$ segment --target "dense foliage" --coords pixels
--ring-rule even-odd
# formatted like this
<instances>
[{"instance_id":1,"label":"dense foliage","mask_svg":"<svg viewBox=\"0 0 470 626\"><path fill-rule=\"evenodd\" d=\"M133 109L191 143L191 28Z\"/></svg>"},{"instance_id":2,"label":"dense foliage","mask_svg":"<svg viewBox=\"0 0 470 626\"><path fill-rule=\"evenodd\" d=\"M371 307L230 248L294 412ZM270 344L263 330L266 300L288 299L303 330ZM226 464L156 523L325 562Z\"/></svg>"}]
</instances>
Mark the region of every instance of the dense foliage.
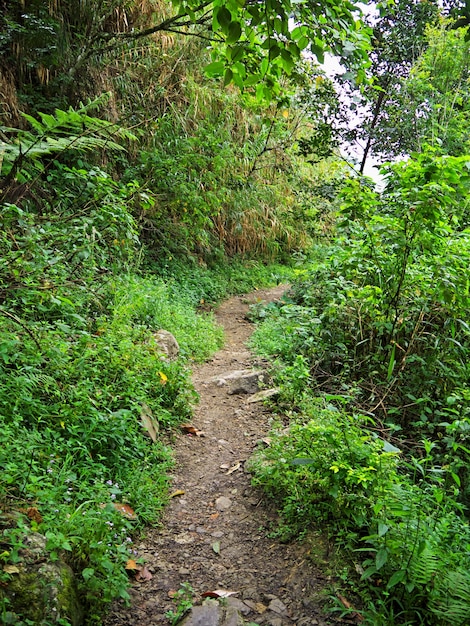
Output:
<instances>
[{"instance_id":1,"label":"dense foliage","mask_svg":"<svg viewBox=\"0 0 470 626\"><path fill-rule=\"evenodd\" d=\"M352 551L362 583L368 580L366 624L466 624L470 605L468 567L469 528L467 515L470 498L468 487L470 408L468 356L470 347L468 272L470 249L468 222L468 186L470 182L470 159L466 156L441 156L430 148L383 170L388 180L382 193L375 191L369 181L353 178L344 184L335 237L326 247L323 243L310 267L300 270L286 303L271 308L254 341L263 355L277 356L277 376L283 390L281 408L290 407L290 425L287 430L279 428L270 447L260 453L254 463L255 480L283 501L284 520L294 529L328 525L342 545Z\"/></svg>"},{"instance_id":2,"label":"dense foliage","mask_svg":"<svg viewBox=\"0 0 470 626\"><path fill-rule=\"evenodd\" d=\"M74 568L89 624L98 623L112 598L128 599L126 564L132 554L134 537L145 524L155 524L166 501L171 454L168 443L172 427L189 418L196 398L189 377L190 364L208 357L221 343L221 334L210 316L197 309L233 293L276 282L287 270L271 263L308 242L313 213L298 203L287 181L312 176L308 167L295 173L288 157L275 152L292 131L290 121L277 106L262 106L221 91L200 73L207 56L202 45L178 40L150 42L145 54L131 46L118 79L112 62L102 76L114 90L72 107L83 86L79 75L71 90L56 65L56 79L42 82L35 73L37 58L48 50L38 48L42 27L56 28L55 16L43 9L28 36L12 22L10 34L23 54L16 59L15 88L1 133L0 338L0 468L1 583L7 585L12 575L7 570L22 561L26 535L33 530L45 535L51 560L63 558ZM181 353L176 361L165 361L153 335L162 328L175 334ZM18 614L0 589L2 617L19 624L29 616ZM164 85L142 100L142 84L154 71ZM3 40L3 54L10 59L12 41ZM128 124L116 122L119 107ZM226 126L219 124L220 111L225 111ZM91 93L103 86L93 83ZM56 62L71 58L63 54Z\"/></svg>"},{"instance_id":3,"label":"dense foliage","mask_svg":"<svg viewBox=\"0 0 470 626\"><path fill-rule=\"evenodd\" d=\"M360 592L366 624L465 624L470 610L468 505L470 298L468 107L468 8L446 7L446 22L435 2L378 4L379 18L364 29L353 4L342 2L175 2L140 1L74 2L28 0L0 4L0 89L2 96L0 139L0 439L1 611L21 624L2 591L12 575L7 568L21 561L25 535L32 530L44 533L51 559L64 558L74 567L90 624L97 623L112 598L128 599L126 565L137 530L156 521L165 502L171 455L167 444L172 427L189 417L196 398L189 379L190 363L205 359L221 344L221 334L201 305L290 274L275 262L296 257L299 267L288 301L253 313L265 319L254 342L263 354L277 357L274 372L281 387L279 429L251 463L256 481L278 497L289 532L324 527L349 553L360 580L345 571L340 578ZM362 134L367 146L392 157L408 154L407 159L384 167L385 187L379 192L369 180L353 177L337 154L344 111L329 80L304 54L307 50L319 60L334 51L346 65L343 77L355 91L351 107L370 104ZM161 327L175 334L181 350L176 361L165 360L154 337Z\"/></svg>"}]
</instances>

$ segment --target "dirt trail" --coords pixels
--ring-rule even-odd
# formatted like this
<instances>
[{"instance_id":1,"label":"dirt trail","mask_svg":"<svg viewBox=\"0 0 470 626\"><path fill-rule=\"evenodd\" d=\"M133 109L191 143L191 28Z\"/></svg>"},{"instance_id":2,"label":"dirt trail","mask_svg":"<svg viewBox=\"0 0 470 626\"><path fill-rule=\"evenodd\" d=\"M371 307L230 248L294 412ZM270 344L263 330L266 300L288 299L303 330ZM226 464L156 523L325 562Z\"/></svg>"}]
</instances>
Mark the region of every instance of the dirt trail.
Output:
<instances>
[{"instance_id":1,"label":"dirt trail","mask_svg":"<svg viewBox=\"0 0 470 626\"><path fill-rule=\"evenodd\" d=\"M192 423L206 434L202 438L185 434L178 436L174 445L176 459L173 488L185 493L172 499L163 519L163 528L150 530L143 543L137 546L154 578L146 583L135 583L131 590L132 606L128 608L115 604L105 626L137 625L141 626L168 625L165 612L176 607L170 596L183 583L189 583L195 591L197 603L202 593L216 589L234 590L239 593L228 600L244 612L246 622L274 626L323 626L328 623L320 609L318 595L326 582L307 555L307 547L300 544L283 544L269 536L269 530L275 526L276 515L263 494L250 485L250 475L244 472L243 466L260 440L269 433L270 413L262 403L247 403L248 395L228 395L227 386L210 382L214 377L228 371L253 368L253 359L245 344L254 327L244 318L252 302L279 300L285 288L281 287L232 298L223 303L216 312L218 322L223 325L226 335L225 347L208 362L193 369L193 380L201 399Z\"/></svg>"}]
</instances>

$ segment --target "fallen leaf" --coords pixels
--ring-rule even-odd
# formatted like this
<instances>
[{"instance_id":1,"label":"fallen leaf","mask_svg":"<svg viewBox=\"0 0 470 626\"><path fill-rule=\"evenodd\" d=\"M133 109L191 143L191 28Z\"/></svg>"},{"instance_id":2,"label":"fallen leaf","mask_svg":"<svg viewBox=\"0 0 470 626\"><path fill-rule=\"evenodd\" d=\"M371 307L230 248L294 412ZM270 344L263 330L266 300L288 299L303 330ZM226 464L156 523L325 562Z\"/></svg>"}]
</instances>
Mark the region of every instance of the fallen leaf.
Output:
<instances>
[{"instance_id":1,"label":"fallen leaf","mask_svg":"<svg viewBox=\"0 0 470 626\"><path fill-rule=\"evenodd\" d=\"M238 461L226 472L225 471L225 475L230 475L236 471L240 469L241 465L241 463L242 462Z\"/></svg>"},{"instance_id":2,"label":"fallen leaf","mask_svg":"<svg viewBox=\"0 0 470 626\"><path fill-rule=\"evenodd\" d=\"M215 513L214 513L210 515L210 519L212 519L213 520L218 518L220 514L221 513L217 512Z\"/></svg>"},{"instance_id":3,"label":"fallen leaf","mask_svg":"<svg viewBox=\"0 0 470 626\"><path fill-rule=\"evenodd\" d=\"M351 617L357 622L362 622L364 618L363 617L362 615L356 612L351 604L345 597L338 593L337 592L337 596L342 605L347 609L351 610Z\"/></svg>"},{"instance_id":4,"label":"fallen leaf","mask_svg":"<svg viewBox=\"0 0 470 626\"><path fill-rule=\"evenodd\" d=\"M135 574L135 580L139 582L144 582L152 579L153 577L149 570L148 570L146 566L139 564L133 559L128 559L125 568L126 570Z\"/></svg>"},{"instance_id":5,"label":"fallen leaf","mask_svg":"<svg viewBox=\"0 0 470 626\"><path fill-rule=\"evenodd\" d=\"M352 606L348 600L345 597L338 593L337 596L341 603L345 608L350 609L352 608Z\"/></svg>"},{"instance_id":6,"label":"fallen leaf","mask_svg":"<svg viewBox=\"0 0 470 626\"><path fill-rule=\"evenodd\" d=\"M141 582L145 582L150 580L154 577L153 576L149 570L145 566L141 566L141 567L137 572L135 578L136 581Z\"/></svg>"},{"instance_id":7,"label":"fallen leaf","mask_svg":"<svg viewBox=\"0 0 470 626\"><path fill-rule=\"evenodd\" d=\"M174 598L177 594L178 593L177 590L169 590L167 593L168 597L170 598Z\"/></svg>"},{"instance_id":8,"label":"fallen leaf","mask_svg":"<svg viewBox=\"0 0 470 626\"><path fill-rule=\"evenodd\" d=\"M159 427L158 420L154 417L150 408L144 403L141 408L140 417L142 426L146 431L151 438L154 443L157 441L157 435L159 431Z\"/></svg>"},{"instance_id":9,"label":"fallen leaf","mask_svg":"<svg viewBox=\"0 0 470 626\"><path fill-rule=\"evenodd\" d=\"M37 508L35 507L29 507L25 509L23 508L19 509L20 512L26 514L29 519L36 522L38 524L42 523L43 520L41 514Z\"/></svg>"},{"instance_id":10,"label":"fallen leaf","mask_svg":"<svg viewBox=\"0 0 470 626\"><path fill-rule=\"evenodd\" d=\"M201 597L223 598L230 597L230 596L235 595L239 593L238 591L232 591L226 590L218 589L216 590L204 592Z\"/></svg>"},{"instance_id":11,"label":"fallen leaf","mask_svg":"<svg viewBox=\"0 0 470 626\"><path fill-rule=\"evenodd\" d=\"M191 425L187 424L180 425L182 430L187 433L199 437L205 436L204 432Z\"/></svg>"},{"instance_id":12,"label":"fallen leaf","mask_svg":"<svg viewBox=\"0 0 470 626\"><path fill-rule=\"evenodd\" d=\"M158 373L160 378L160 383L163 385L167 384L168 378L163 372L159 371Z\"/></svg>"},{"instance_id":13,"label":"fallen leaf","mask_svg":"<svg viewBox=\"0 0 470 626\"><path fill-rule=\"evenodd\" d=\"M169 497L170 499L175 497L184 495L185 493L185 491L180 489L179 490L175 490Z\"/></svg>"},{"instance_id":14,"label":"fallen leaf","mask_svg":"<svg viewBox=\"0 0 470 626\"><path fill-rule=\"evenodd\" d=\"M113 502L113 507L120 513L125 517L131 520L136 520L138 516L137 515L133 509L127 504L123 503Z\"/></svg>"},{"instance_id":15,"label":"fallen leaf","mask_svg":"<svg viewBox=\"0 0 470 626\"><path fill-rule=\"evenodd\" d=\"M3 571L8 574L15 574L20 573L20 571L18 567L14 565L11 565L7 564L3 566Z\"/></svg>"},{"instance_id":16,"label":"fallen leaf","mask_svg":"<svg viewBox=\"0 0 470 626\"><path fill-rule=\"evenodd\" d=\"M211 547L216 554L220 555L220 543L221 542L217 541L213 543Z\"/></svg>"}]
</instances>

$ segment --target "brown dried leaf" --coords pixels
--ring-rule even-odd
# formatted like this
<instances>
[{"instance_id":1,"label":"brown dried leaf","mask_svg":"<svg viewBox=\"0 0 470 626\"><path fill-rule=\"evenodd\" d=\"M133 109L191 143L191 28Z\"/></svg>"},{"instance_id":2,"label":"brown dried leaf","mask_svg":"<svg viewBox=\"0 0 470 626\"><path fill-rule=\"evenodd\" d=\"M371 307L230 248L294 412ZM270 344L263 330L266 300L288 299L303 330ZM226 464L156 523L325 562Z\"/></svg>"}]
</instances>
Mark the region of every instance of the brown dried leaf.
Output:
<instances>
[{"instance_id":1,"label":"brown dried leaf","mask_svg":"<svg viewBox=\"0 0 470 626\"><path fill-rule=\"evenodd\" d=\"M353 607L349 601L343 596L341 594L337 593L336 595L343 606L347 609L348 609L352 610L351 615L352 618L357 622L362 622L364 618L359 613L355 612Z\"/></svg>"},{"instance_id":2,"label":"brown dried leaf","mask_svg":"<svg viewBox=\"0 0 470 626\"><path fill-rule=\"evenodd\" d=\"M337 596L341 603L345 608L349 609L351 608L351 604L350 603L345 597L338 593L337 592Z\"/></svg>"},{"instance_id":3,"label":"brown dried leaf","mask_svg":"<svg viewBox=\"0 0 470 626\"><path fill-rule=\"evenodd\" d=\"M259 614L262 614L268 610L268 607L260 602L256 602L246 599L248 600L243 600L244 604L245 604L254 611Z\"/></svg>"},{"instance_id":4,"label":"brown dried leaf","mask_svg":"<svg viewBox=\"0 0 470 626\"><path fill-rule=\"evenodd\" d=\"M153 576L149 570L144 566L140 566L140 568L137 572L135 578L136 581L141 582L145 582L150 580L154 577Z\"/></svg>"},{"instance_id":5,"label":"brown dried leaf","mask_svg":"<svg viewBox=\"0 0 470 626\"><path fill-rule=\"evenodd\" d=\"M141 566L137 564L135 560L131 559L129 559L126 564L125 569L131 571L137 571Z\"/></svg>"},{"instance_id":6,"label":"brown dried leaf","mask_svg":"<svg viewBox=\"0 0 470 626\"><path fill-rule=\"evenodd\" d=\"M43 521L41 514L37 508L35 507L29 507L27 510L27 515L29 519L33 520L39 524Z\"/></svg>"},{"instance_id":7,"label":"brown dried leaf","mask_svg":"<svg viewBox=\"0 0 470 626\"><path fill-rule=\"evenodd\" d=\"M113 507L120 513L125 517L131 520L135 520L137 519L137 515L133 509L127 504L123 503L113 502Z\"/></svg>"},{"instance_id":8,"label":"brown dried leaf","mask_svg":"<svg viewBox=\"0 0 470 626\"><path fill-rule=\"evenodd\" d=\"M225 471L225 475L230 475L241 468L241 461L237 461L226 473Z\"/></svg>"},{"instance_id":9,"label":"brown dried leaf","mask_svg":"<svg viewBox=\"0 0 470 626\"><path fill-rule=\"evenodd\" d=\"M204 432L189 424L184 424L180 426L182 430L187 433L199 437L205 436Z\"/></svg>"},{"instance_id":10,"label":"brown dried leaf","mask_svg":"<svg viewBox=\"0 0 470 626\"><path fill-rule=\"evenodd\" d=\"M218 518L220 514L221 513L218 512L211 514L210 517L211 520L214 520Z\"/></svg>"},{"instance_id":11,"label":"brown dried leaf","mask_svg":"<svg viewBox=\"0 0 470 626\"><path fill-rule=\"evenodd\" d=\"M141 420L141 424L151 438L154 443L157 441L157 436L159 431L159 427L158 420L154 417L150 408L144 403L141 408L140 416Z\"/></svg>"},{"instance_id":12,"label":"brown dried leaf","mask_svg":"<svg viewBox=\"0 0 470 626\"><path fill-rule=\"evenodd\" d=\"M3 571L8 574L16 574L20 573L20 569L16 566L7 564L3 566Z\"/></svg>"}]
</instances>

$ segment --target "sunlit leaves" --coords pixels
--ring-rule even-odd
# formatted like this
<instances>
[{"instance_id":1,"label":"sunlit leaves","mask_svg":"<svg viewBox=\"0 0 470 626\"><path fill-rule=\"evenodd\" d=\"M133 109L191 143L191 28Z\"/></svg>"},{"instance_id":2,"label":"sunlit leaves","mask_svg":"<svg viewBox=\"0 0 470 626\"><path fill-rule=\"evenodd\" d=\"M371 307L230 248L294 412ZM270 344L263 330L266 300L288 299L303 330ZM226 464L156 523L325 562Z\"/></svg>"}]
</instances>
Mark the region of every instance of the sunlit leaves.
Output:
<instances>
[{"instance_id":1,"label":"sunlit leaves","mask_svg":"<svg viewBox=\"0 0 470 626\"><path fill-rule=\"evenodd\" d=\"M211 77L224 77L224 85L233 82L242 89L250 88L261 81L263 87L257 87L255 91L258 98L271 100L279 91L279 82L283 74L290 74L305 52L314 56L322 63L326 52L331 51L349 62L358 81L365 79L363 67L367 64L368 32L361 28L354 4L335 1L316 3L298 3L291 0L268 0L258 5L250 5L232 0L216 0L213 5L212 30L222 43L215 43L213 48L214 60L207 68L206 74ZM244 73L233 65L239 62L244 68Z\"/></svg>"}]
</instances>

